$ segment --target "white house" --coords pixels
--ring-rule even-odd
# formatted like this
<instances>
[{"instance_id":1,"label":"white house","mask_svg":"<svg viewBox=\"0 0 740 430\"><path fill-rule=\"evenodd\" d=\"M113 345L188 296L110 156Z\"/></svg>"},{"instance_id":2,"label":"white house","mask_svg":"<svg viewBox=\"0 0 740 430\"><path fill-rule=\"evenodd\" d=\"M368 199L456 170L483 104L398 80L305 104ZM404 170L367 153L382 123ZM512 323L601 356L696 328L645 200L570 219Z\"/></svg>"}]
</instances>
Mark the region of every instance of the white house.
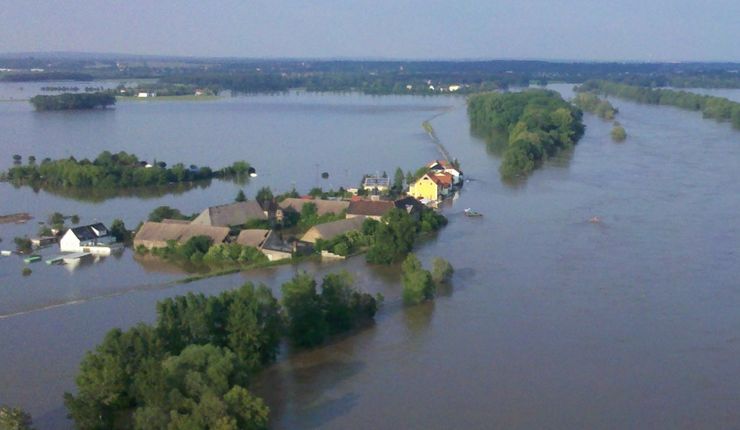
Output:
<instances>
[{"instance_id":1,"label":"white house","mask_svg":"<svg viewBox=\"0 0 740 430\"><path fill-rule=\"evenodd\" d=\"M115 242L115 238L104 224L100 223L90 225L82 226L69 229L63 236L60 241L60 250L63 252L87 252L104 255L110 254L111 248L119 247L121 245Z\"/></svg>"}]
</instances>

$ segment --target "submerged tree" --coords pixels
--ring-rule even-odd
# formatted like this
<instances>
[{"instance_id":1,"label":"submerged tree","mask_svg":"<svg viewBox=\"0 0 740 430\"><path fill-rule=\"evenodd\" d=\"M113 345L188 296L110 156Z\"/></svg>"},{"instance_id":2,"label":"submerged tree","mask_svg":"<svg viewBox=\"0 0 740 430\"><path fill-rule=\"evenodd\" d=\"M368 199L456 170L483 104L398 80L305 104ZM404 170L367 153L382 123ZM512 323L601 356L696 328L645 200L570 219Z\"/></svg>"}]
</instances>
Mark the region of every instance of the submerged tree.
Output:
<instances>
[{"instance_id":1,"label":"submerged tree","mask_svg":"<svg viewBox=\"0 0 740 430\"><path fill-rule=\"evenodd\" d=\"M411 252L402 263L402 277L403 289L402 294L404 303L408 305L414 305L433 298L435 293L435 286L430 272L424 269L416 256Z\"/></svg>"},{"instance_id":2,"label":"submerged tree","mask_svg":"<svg viewBox=\"0 0 740 430\"><path fill-rule=\"evenodd\" d=\"M626 131L621 125L619 122L615 122L610 134L613 140L617 142L621 142L625 140L627 136Z\"/></svg>"},{"instance_id":3,"label":"submerged tree","mask_svg":"<svg viewBox=\"0 0 740 430\"><path fill-rule=\"evenodd\" d=\"M0 430L33 430L32 418L30 414L19 408L14 408L4 405L0 407Z\"/></svg>"}]
</instances>

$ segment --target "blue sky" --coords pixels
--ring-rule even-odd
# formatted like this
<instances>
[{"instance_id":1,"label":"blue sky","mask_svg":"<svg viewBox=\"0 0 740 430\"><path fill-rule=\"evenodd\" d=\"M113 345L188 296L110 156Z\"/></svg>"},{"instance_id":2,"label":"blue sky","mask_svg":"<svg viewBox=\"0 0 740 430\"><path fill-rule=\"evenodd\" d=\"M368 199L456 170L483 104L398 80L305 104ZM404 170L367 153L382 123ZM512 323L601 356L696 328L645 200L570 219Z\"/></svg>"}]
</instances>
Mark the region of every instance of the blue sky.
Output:
<instances>
[{"instance_id":1,"label":"blue sky","mask_svg":"<svg viewBox=\"0 0 740 430\"><path fill-rule=\"evenodd\" d=\"M594 0L464 0L452 1L430 0L225 0L221 1L127 0L123 1L73 0L3 0L0 6L0 52L67 51L204 56L334 58L471 59L511 58L518 59L680 61L693 60L740 61L740 0L616 0L607 2Z\"/></svg>"}]
</instances>

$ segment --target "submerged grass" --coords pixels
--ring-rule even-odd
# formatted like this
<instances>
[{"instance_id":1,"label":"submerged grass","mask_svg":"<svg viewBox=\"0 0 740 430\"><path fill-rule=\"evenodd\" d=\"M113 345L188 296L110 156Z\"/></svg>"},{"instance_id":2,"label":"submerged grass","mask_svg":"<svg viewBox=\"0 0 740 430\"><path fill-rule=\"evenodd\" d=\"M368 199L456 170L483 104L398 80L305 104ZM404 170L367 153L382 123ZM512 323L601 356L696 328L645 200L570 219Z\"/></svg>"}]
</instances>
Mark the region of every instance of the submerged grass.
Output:
<instances>
[{"instance_id":1,"label":"submerged grass","mask_svg":"<svg viewBox=\"0 0 740 430\"><path fill-rule=\"evenodd\" d=\"M177 284L184 284L206 279L221 276L258 269L266 268L291 264L295 264L316 259L320 259L319 255L312 254L310 255L290 258L286 259L256 263L242 266L231 266L218 269L201 274L194 275L183 278L174 282Z\"/></svg>"}]
</instances>

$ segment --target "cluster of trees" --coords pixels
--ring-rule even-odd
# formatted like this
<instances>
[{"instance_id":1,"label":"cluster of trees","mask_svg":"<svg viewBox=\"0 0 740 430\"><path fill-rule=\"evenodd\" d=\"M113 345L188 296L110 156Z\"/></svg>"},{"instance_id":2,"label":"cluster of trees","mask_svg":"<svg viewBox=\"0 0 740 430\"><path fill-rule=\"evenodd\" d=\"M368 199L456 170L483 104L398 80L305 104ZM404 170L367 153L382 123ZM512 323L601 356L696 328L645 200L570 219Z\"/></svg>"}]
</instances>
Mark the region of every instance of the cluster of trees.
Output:
<instances>
[{"instance_id":1,"label":"cluster of trees","mask_svg":"<svg viewBox=\"0 0 740 430\"><path fill-rule=\"evenodd\" d=\"M326 275L319 294L315 280L304 272L282 286L282 306L267 287L248 283L238 289L210 297L191 293L157 303L157 319L154 325L140 324L126 331L112 329L100 344L82 360L77 378L77 394L65 393L65 403L77 427L82 430L131 428L152 430L177 428L200 429L263 429L267 427L269 408L247 388L257 372L275 359L284 334L297 346L315 346L325 341L328 336L346 331L372 320L377 310L378 300L354 288L349 273Z\"/></svg>"},{"instance_id":2,"label":"cluster of trees","mask_svg":"<svg viewBox=\"0 0 740 430\"><path fill-rule=\"evenodd\" d=\"M731 121L734 128L740 129L740 103L725 98L667 89L655 89L601 80L590 80L578 87L578 91L584 92L588 91L615 96L647 104L668 105L690 110L701 111L704 117L724 121Z\"/></svg>"},{"instance_id":3,"label":"cluster of trees","mask_svg":"<svg viewBox=\"0 0 740 430\"><path fill-rule=\"evenodd\" d=\"M345 219L346 215L346 211L341 211L338 215L331 212L319 216L316 205L313 203L309 202L302 205L300 213L286 211L284 222L284 226L296 225L300 231L306 231L315 225ZM296 221L296 215L298 216Z\"/></svg>"},{"instance_id":4,"label":"cluster of trees","mask_svg":"<svg viewBox=\"0 0 740 430\"><path fill-rule=\"evenodd\" d=\"M402 282L403 286L402 295L405 304L412 305L420 303L424 301L433 299L438 286L449 281L454 271L452 265L444 259L438 257L434 258L432 263L433 267L431 272L423 268L422 264L414 254L410 253L403 262L402 267Z\"/></svg>"},{"instance_id":5,"label":"cluster of trees","mask_svg":"<svg viewBox=\"0 0 740 430\"><path fill-rule=\"evenodd\" d=\"M187 216L183 214L179 209L174 208L164 205L166 206L160 206L154 209L148 216L148 221L156 222L160 222L165 219L184 220L191 220L196 216Z\"/></svg>"},{"instance_id":6,"label":"cluster of trees","mask_svg":"<svg viewBox=\"0 0 740 430\"><path fill-rule=\"evenodd\" d=\"M75 110L102 108L114 105L116 101L115 97L109 93L101 92L95 92L93 93L66 93L58 95L36 95L29 100L37 111Z\"/></svg>"},{"instance_id":7,"label":"cluster of trees","mask_svg":"<svg viewBox=\"0 0 740 430\"><path fill-rule=\"evenodd\" d=\"M380 299L356 289L352 286L353 280L349 272L343 271L338 273L330 274L323 278L319 293L315 279L306 273L297 275L290 281L282 285L283 305L287 318L287 334L294 345L305 347L321 345L330 336L345 332L371 321L377 311Z\"/></svg>"},{"instance_id":8,"label":"cluster of trees","mask_svg":"<svg viewBox=\"0 0 740 430\"><path fill-rule=\"evenodd\" d=\"M360 231L352 231L337 236L330 240L318 240L315 245L317 251L325 250L341 256L349 256L367 249L366 261L373 264L390 264L401 260L411 251L419 235L433 232L438 230L447 224L446 218L430 209L425 209L417 220L413 218L405 211L398 209L392 209L379 221L367 218L364 222Z\"/></svg>"},{"instance_id":9,"label":"cluster of trees","mask_svg":"<svg viewBox=\"0 0 740 430\"><path fill-rule=\"evenodd\" d=\"M473 130L482 135L492 136L496 133L506 133L508 137L507 144L500 170L503 177L510 178L530 173L537 165L560 150L574 145L583 134L582 111L563 100L559 94L553 91L537 89L513 93L490 93L471 96L468 101L468 112Z\"/></svg>"},{"instance_id":10,"label":"cluster of trees","mask_svg":"<svg viewBox=\"0 0 740 430\"><path fill-rule=\"evenodd\" d=\"M588 92L578 92L573 101L574 104L583 110L594 114L603 119L609 120L613 120L618 111L608 100L599 98L596 94Z\"/></svg>"},{"instance_id":11,"label":"cluster of trees","mask_svg":"<svg viewBox=\"0 0 740 430\"><path fill-rule=\"evenodd\" d=\"M618 121L615 121L612 129L610 133L610 134L612 138L615 142L621 142L625 140L627 136L626 130L624 128Z\"/></svg>"},{"instance_id":12,"label":"cluster of trees","mask_svg":"<svg viewBox=\"0 0 740 430\"><path fill-rule=\"evenodd\" d=\"M329 240L318 239L315 245L315 251L320 252L325 250L337 255L345 257L350 256L368 248L373 242L373 235L377 229L377 221L370 219L366 219L363 223L361 231L351 231L337 236Z\"/></svg>"},{"instance_id":13,"label":"cluster of trees","mask_svg":"<svg viewBox=\"0 0 740 430\"><path fill-rule=\"evenodd\" d=\"M415 242L420 234L435 232L447 224L447 219L442 215L437 213L430 209L425 209L417 222L406 212L399 209L393 209L385 215L380 222L370 224L371 238L370 245L366 257L367 262L375 264L390 264L404 258L413 248Z\"/></svg>"},{"instance_id":14,"label":"cluster of trees","mask_svg":"<svg viewBox=\"0 0 740 430\"><path fill-rule=\"evenodd\" d=\"M218 178L238 177L246 174L250 165L243 161L234 162L231 166L215 171L208 167L186 166L180 162L169 168L165 162L155 162L149 165L144 161L140 161L136 155L122 151L115 154L104 150L93 162L87 159L77 160L73 157L66 159L53 160L46 158L39 165L30 156L27 165L16 165L0 175L4 179L19 184L29 184L35 187L70 188L88 188L117 189L171 184Z\"/></svg>"}]
</instances>

